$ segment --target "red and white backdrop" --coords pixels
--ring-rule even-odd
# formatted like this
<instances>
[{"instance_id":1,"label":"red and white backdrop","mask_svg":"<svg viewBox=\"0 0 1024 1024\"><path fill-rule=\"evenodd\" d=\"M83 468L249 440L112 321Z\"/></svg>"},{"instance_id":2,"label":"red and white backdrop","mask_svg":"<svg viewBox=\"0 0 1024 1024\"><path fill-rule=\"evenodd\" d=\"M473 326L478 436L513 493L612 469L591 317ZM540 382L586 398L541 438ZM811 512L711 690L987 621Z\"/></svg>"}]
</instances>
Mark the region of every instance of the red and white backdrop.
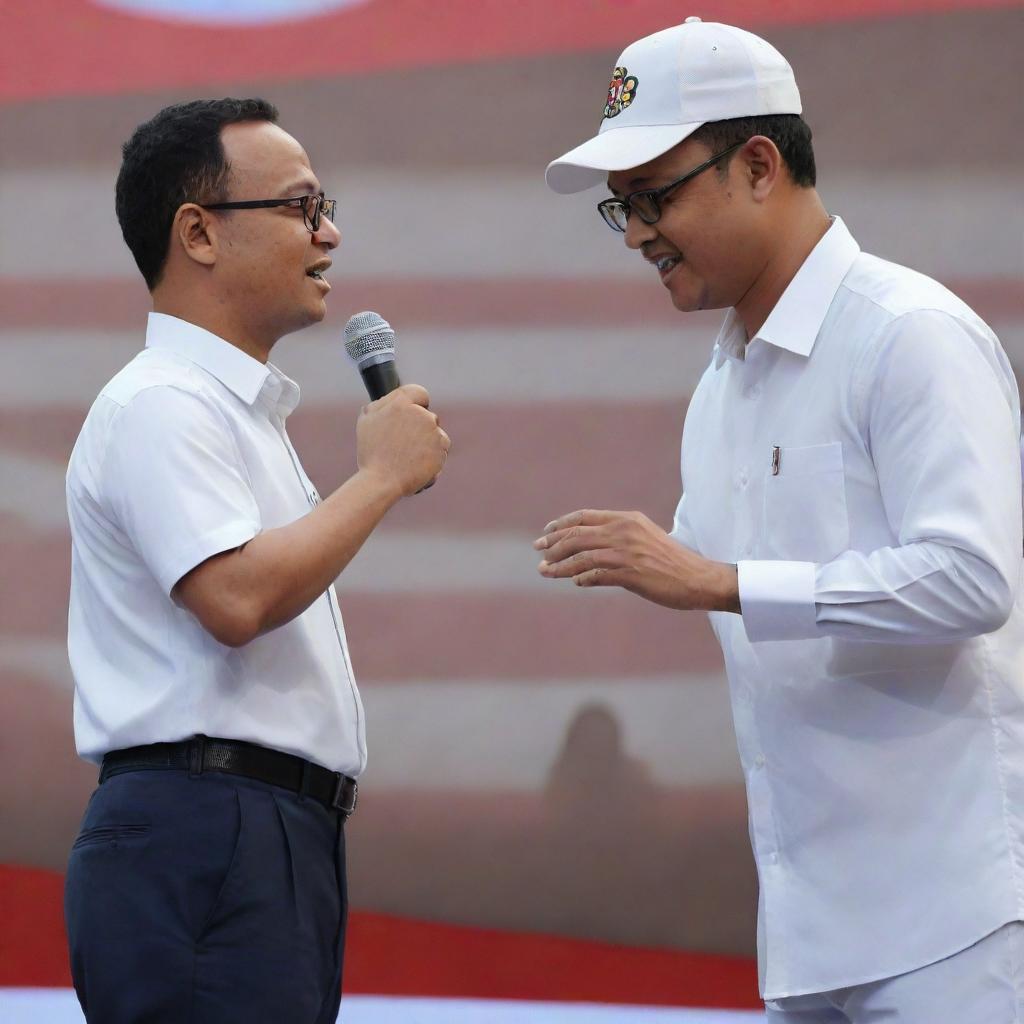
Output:
<instances>
[{"instance_id":1,"label":"red and white backdrop","mask_svg":"<svg viewBox=\"0 0 1024 1024\"><path fill-rule=\"evenodd\" d=\"M705 622L613 593L578 592L537 578L531 540L551 517L579 506L638 508L667 525L678 493L678 441L688 397L708 356L718 314L676 315L652 274L597 219L596 193L556 198L542 184L545 163L596 129L613 58L632 39L696 13L765 34L794 64L817 145L820 193L866 248L949 282L995 326L1014 361L1024 364L1024 213L1019 196L1022 16L1020 3L968 0L707 1L689 6L667 0L448 0L38 0L6 10L0 44L0 690L0 1008L38 1020L46 998L72 1021L60 912L60 873L95 771L74 757L65 637L69 557L63 493L65 460L93 395L141 345L147 294L120 239L112 206L120 143L162 104L203 95L264 95L275 101L338 204L343 243L335 258L328 322L282 342L274 357L304 388L292 437L322 492L353 470L353 423L362 394L341 353L340 329L352 311L376 308L397 327L403 376L428 384L456 444L442 484L394 512L338 584L368 714L370 758L361 807L349 830L353 924L346 981L353 1022L400 1004L399 1019L488 1020L572 1020L570 1003L631 1005L638 1020L737 1020L758 1006L753 955L756 890L721 659ZM468 1000L521 1000L503 1017Z\"/></svg>"}]
</instances>

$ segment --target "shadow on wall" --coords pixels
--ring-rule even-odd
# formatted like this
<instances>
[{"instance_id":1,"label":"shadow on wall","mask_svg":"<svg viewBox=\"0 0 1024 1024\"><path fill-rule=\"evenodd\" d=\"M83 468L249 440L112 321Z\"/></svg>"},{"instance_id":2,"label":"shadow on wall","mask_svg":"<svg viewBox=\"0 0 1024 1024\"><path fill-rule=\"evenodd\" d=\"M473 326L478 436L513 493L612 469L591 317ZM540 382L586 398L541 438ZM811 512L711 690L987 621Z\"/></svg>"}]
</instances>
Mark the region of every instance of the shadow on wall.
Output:
<instances>
[{"instance_id":1,"label":"shadow on wall","mask_svg":"<svg viewBox=\"0 0 1024 1024\"><path fill-rule=\"evenodd\" d=\"M659 786L644 761L626 751L620 723L608 706L592 703L582 706L570 724L543 791L401 789L367 792L349 826L350 892L355 908L444 922L550 933L627 944L745 955L754 953L756 878L747 838L745 798L740 785L682 788ZM5 715L0 723L0 747L27 784L6 788L0 796L0 862L62 870L96 776L96 767L76 759L71 731L70 696L34 677L5 678Z\"/></svg>"},{"instance_id":2,"label":"shadow on wall","mask_svg":"<svg viewBox=\"0 0 1024 1024\"><path fill-rule=\"evenodd\" d=\"M639 815L641 819L655 809L660 790L644 762L628 755L624 749L620 723L608 705L592 702L582 707L568 727L561 751L552 768L544 794L546 810L554 825L573 829L605 829L612 816L622 828Z\"/></svg>"},{"instance_id":3,"label":"shadow on wall","mask_svg":"<svg viewBox=\"0 0 1024 1024\"><path fill-rule=\"evenodd\" d=\"M756 878L747 836L745 799L741 785L684 788L659 786L644 762L626 751L619 721L607 705L592 703L582 707L570 724L543 792L507 791L392 792L368 794L348 831L352 899L357 908L464 924L543 932L623 943L752 956L755 936Z\"/></svg>"}]
</instances>

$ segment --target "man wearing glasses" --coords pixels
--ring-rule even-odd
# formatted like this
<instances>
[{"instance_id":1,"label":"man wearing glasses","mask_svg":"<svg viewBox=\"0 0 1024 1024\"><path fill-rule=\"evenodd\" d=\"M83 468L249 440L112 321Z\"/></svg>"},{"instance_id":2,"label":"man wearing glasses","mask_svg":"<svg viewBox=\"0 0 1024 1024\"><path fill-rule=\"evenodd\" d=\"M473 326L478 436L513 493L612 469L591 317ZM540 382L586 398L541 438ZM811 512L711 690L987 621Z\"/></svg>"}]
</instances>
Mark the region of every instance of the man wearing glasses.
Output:
<instances>
[{"instance_id":1,"label":"man wearing glasses","mask_svg":"<svg viewBox=\"0 0 1024 1024\"><path fill-rule=\"evenodd\" d=\"M599 134L548 166L547 184L564 194L605 182L613 195L597 206L602 217L656 271L677 310L728 309L711 358L688 409L681 454L684 493L670 534L639 513L585 510L558 517L538 540L541 574L587 586L620 586L669 608L708 610L725 656L761 891L758 942L761 989L774 1024L866 1024L870 1022L985 1024L1018 1019L1024 1000L1024 626L1018 394L1006 357L992 331L958 298L925 276L863 253L841 219L829 216L816 193L814 157L792 70L776 49L746 31L693 19L630 45L617 62Z\"/></svg>"},{"instance_id":2,"label":"man wearing glasses","mask_svg":"<svg viewBox=\"0 0 1024 1024\"><path fill-rule=\"evenodd\" d=\"M139 127L126 145L116 192L117 218L153 298L144 350L105 386L90 411L71 457L66 486L73 546L68 648L75 679L75 730L79 753L102 767L69 862L65 903L74 983L88 1020L112 1024L206 1020L334 1024L338 1010L346 908L343 823L356 807L356 778L366 762L363 716L333 583L391 506L438 477L450 443L421 388L409 385L364 408L357 427L357 473L322 502L289 441L284 423L299 399L298 387L267 360L278 338L323 319L331 254L339 243L334 200L326 200L302 146L276 124L277 111L263 100L219 100L170 106Z\"/></svg>"}]
</instances>

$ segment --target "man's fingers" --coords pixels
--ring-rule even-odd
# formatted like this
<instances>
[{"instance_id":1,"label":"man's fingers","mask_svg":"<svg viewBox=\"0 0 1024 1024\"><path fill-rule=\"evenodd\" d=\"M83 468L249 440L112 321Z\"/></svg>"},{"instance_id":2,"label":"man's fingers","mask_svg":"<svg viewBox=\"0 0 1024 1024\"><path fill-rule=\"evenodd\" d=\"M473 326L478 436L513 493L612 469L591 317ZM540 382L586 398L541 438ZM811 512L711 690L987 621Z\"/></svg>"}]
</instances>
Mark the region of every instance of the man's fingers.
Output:
<instances>
[{"instance_id":1,"label":"man's fingers","mask_svg":"<svg viewBox=\"0 0 1024 1024\"><path fill-rule=\"evenodd\" d=\"M534 547L544 551L544 559L552 564L583 551L600 549L608 546L605 528L597 526L580 526L571 527L547 535L534 542Z\"/></svg>"},{"instance_id":2,"label":"man's fingers","mask_svg":"<svg viewBox=\"0 0 1024 1024\"><path fill-rule=\"evenodd\" d=\"M625 513L612 511L583 509L572 512L553 521L545 526L544 533L548 534L574 526L581 525L589 526L600 525L610 522L625 515Z\"/></svg>"},{"instance_id":3,"label":"man's fingers","mask_svg":"<svg viewBox=\"0 0 1024 1024\"><path fill-rule=\"evenodd\" d=\"M407 384L399 387L393 394L402 394L410 401L425 408L429 408L430 400L428 391L420 385L414 384Z\"/></svg>"},{"instance_id":4,"label":"man's fingers","mask_svg":"<svg viewBox=\"0 0 1024 1024\"><path fill-rule=\"evenodd\" d=\"M621 585L618 573L613 569L601 567L597 567L573 577L573 583L577 586L584 587Z\"/></svg>"},{"instance_id":5,"label":"man's fingers","mask_svg":"<svg viewBox=\"0 0 1024 1024\"><path fill-rule=\"evenodd\" d=\"M622 513L602 510L582 509L567 514L553 521L545 526L543 533L547 534L579 525L588 526L599 525L611 521Z\"/></svg>"},{"instance_id":6,"label":"man's fingers","mask_svg":"<svg viewBox=\"0 0 1024 1024\"><path fill-rule=\"evenodd\" d=\"M539 537L534 543L534 548L540 549L549 547L558 539L551 536L576 526L605 526L609 523L616 522L630 518L631 512L611 512L604 509L579 509L551 521L544 528L544 537Z\"/></svg>"},{"instance_id":7,"label":"man's fingers","mask_svg":"<svg viewBox=\"0 0 1024 1024\"><path fill-rule=\"evenodd\" d=\"M606 549L601 550L584 550L553 563L546 559L539 564L538 569L543 576L554 579L575 577L596 569L608 570L621 568L621 553Z\"/></svg>"}]
</instances>

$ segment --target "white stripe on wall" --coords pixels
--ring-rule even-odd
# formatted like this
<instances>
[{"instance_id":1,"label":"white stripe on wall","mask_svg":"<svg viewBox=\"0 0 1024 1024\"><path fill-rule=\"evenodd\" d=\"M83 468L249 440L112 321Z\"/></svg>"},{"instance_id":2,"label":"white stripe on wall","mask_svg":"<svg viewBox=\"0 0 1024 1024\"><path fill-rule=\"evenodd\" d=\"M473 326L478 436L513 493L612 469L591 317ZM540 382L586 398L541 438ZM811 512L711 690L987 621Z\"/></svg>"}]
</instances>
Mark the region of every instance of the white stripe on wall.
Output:
<instances>
[{"instance_id":1,"label":"white stripe on wall","mask_svg":"<svg viewBox=\"0 0 1024 1024\"><path fill-rule=\"evenodd\" d=\"M577 276L620 274L636 279L655 274L600 221L594 206L608 192L598 187L573 196L557 196L544 186L542 165L534 173L420 168L404 172L388 167L366 168L348 174L343 166L318 168L326 192L340 200L337 219L343 240L335 256L335 279L342 283L345 274L474 278L503 274ZM1016 181L982 164L967 177L962 169L920 167L904 172L877 167L851 173L821 168L818 187L828 210L842 217L865 250L938 277L1001 276L1020 273L1024 214ZM52 276L57 296L61 277L137 273L114 216L114 191L118 154L112 151L108 167L57 169L45 166L0 174L0 219L6 235L19 241L0 250L0 274ZM60 225L60 245L39 228L36 204L24 202L24 195L45 195L48 221Z\"/></svg>"},{"instance_id":2,"label":"white stripe on wall","mask_svg":"<svg viewBox=\"0 0 1024 1024\"><path fill-rule=\"evenodd\" d=\"M687 328L681 315L679 327L644 329L541 328L537 329L479 328L468 330L398 330L398 367L404 380L422 382L430 388L436 405L470 399L514 402L571 399L620 401L685 398L709 362L717 327ZM0 331L0 350L5 364L0 381L0 402L9 407L31 408L73 404L87 408L108 379L137 354L144 346L145 320L141 317L137 331L19 329ZM271 360L300 384L303 404L366 400L364 386L343 350L344 313L334 313L324 324L284 338L275 349Z\"/></svg>"},{"instance_id":3,"label":"white stripe on wall","mask_svg":"<svg viewBox=\"0 0 1024 1024\"><path fill-rule=\"evenodd\" d=\"M678 676L655 676L595 681L543 681L417 682L410 684L364 685L361 690L367 714L370 755L366 781L375 787L454 788L465 791L496 789L537 790L545 785L572 722L587 705L603 708L618 722L621 732L620 755L637 761L650 772L652 782L672 786L698 786L737 783L743 780L734 743L726 679L720 673L689 674L682 665ZM607 761L610 768L616 762L610 750Z\"/></svg>"}]
</instances>

